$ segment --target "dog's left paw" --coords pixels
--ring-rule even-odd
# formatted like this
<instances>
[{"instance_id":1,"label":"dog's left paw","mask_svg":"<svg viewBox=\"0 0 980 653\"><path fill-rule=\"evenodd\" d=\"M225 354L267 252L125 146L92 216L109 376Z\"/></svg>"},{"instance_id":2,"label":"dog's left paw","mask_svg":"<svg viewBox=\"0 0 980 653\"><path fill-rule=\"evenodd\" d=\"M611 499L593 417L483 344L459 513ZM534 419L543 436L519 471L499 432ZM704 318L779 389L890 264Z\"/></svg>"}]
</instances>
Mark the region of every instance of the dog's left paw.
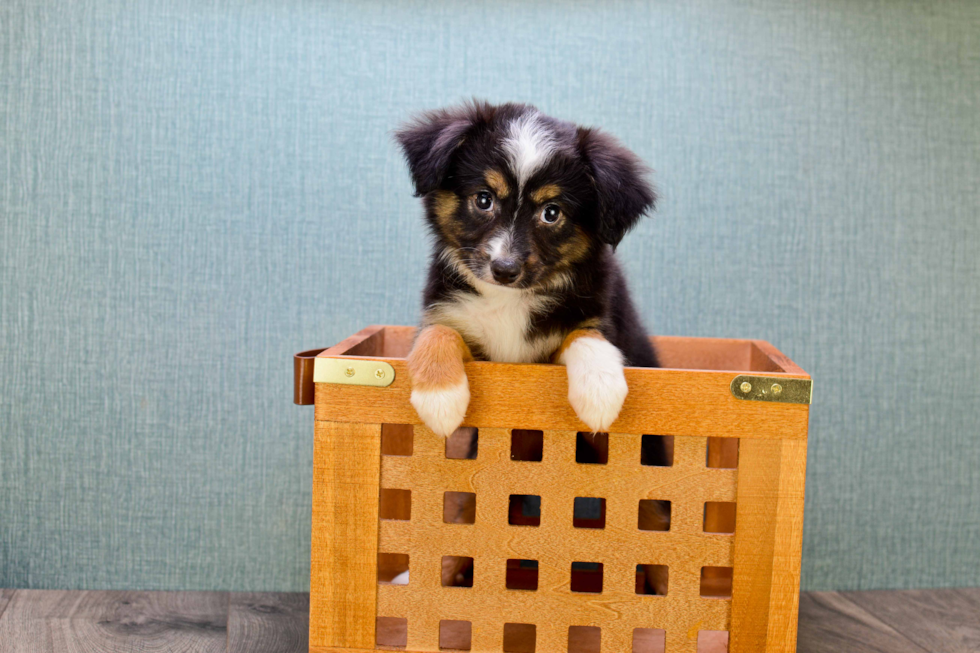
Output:
<instances>
[{"instance_id":1,"label":"dog's left paw","mask_svg":"<svg viewBox=\"0 0 980 653\"><path fill-rule=\"evenodd\" d=\"M569 386L568 399L577 415L594 432L606 432L618 416L628 392L628 388L623 369L623 358L621 352L613 345L600 337L580 337L572 341L562 353L559 361L566 366Z\"/></svg>"}]
</instances>

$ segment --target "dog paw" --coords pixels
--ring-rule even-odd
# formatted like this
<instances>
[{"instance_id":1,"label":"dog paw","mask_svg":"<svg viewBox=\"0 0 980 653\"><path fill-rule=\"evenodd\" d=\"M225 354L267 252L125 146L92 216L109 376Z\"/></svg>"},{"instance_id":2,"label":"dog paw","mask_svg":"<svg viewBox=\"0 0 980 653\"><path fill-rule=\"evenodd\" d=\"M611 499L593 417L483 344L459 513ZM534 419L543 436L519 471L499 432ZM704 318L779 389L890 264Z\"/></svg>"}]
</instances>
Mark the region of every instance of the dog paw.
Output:
<instances>
[{"instance_id":1,"label":"dog paw","mask_svg":"<svg viewBox=\"0 0 980 653\"><path fill-rule=\"evenodd\" d=\"M604 339L593 337L581 337L574 340L563 352L561 360L566 366L569 386L568 399L579 418L594 432L606 432L618 416L628 392L628 388L623 369L623 358L621 352L613 345Z\"/></svg>"},{"instance_id":2,"label":"dog paw","mask_svg":"<svg viewBox=\"0 0 980 653\"><path fill-rule=\"evenodd\" d=\"M410 402L426 426L438 435L448 437L459 427L465 417L470 397L468 383L464 375L462 382L446 387L431 389L414 388L411 393Z\"/></svg>"}]
</instances>

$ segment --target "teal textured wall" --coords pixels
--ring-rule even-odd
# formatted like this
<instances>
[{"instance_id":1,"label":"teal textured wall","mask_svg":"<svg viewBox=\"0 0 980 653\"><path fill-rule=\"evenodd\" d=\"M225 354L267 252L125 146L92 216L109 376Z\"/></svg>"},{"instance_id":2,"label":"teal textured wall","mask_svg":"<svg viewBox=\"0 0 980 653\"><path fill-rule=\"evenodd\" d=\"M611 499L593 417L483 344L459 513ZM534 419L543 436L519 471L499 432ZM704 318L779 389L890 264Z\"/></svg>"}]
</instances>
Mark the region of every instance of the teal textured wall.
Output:
<instances>
[{"instance_id":1,"label":"teal textured wall","mask_svg":"<svg viewBox=\"0 0 980 653\"><path fill-rule=\"evenodd\" d=\"M712 0L701 2L335 2L240 0L167 2L6 0L0 14L0 586L39 587L301 590L308 586L312 413L291 405L291 353L336 341L370 323L414 323L428 243L390 130L411 112L474 96L534 102L553 115L608 128L653 165L663 197L661 207L620 248L644 315L657 333L767 338L814 375L803 584L810 589L980 585L980 4L973 2Z\"/></svg>"}]
</instances>

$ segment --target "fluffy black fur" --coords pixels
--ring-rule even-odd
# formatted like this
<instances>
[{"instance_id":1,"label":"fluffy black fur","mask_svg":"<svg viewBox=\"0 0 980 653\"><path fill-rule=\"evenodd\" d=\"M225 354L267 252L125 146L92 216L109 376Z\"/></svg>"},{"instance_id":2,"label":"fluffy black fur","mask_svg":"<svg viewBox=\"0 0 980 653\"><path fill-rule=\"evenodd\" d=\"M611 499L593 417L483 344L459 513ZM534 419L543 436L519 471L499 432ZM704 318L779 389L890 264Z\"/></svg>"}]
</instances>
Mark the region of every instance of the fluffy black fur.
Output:
<instances>
[{"instance_id":1,"label":"fluffy black fur","mask_svg":"<svg viewBox=\"0 0 980 653\"><path fill-rule=\"evenodd\" d=\"M462 296L481 293L477 279L491 284L489 243L503 228L512 230L509 254L521 264L520 278L508 286L548 299L532 312L524 338L533 341L587 326L597 327L605 338L621 350L629 366L657 367L657 358L631 300L624 276L615 258L614 249L645 212L653 209L656 197L641 160L610 136L596 129L579 127L541 114L532 106L517 104L492 105L478 102L424 114L395 134L405 154L417 195L423 198L435 245L423 298L427 319L434 307L450 304ZM530 134L546 145L547 155L531 175L521 180L515 170L515 156L508 156L507 139L515 134L515 124L533 124ZM545 225L540 218L543 204L560 207L560 223ZM501 174L508 191L505 197L487 185L488 170ZM561 189L558 196L545 202L533 202L534 191L551 186ZM493 193L493 211L483 212L474 205L479 193ZM484 343L466 340L476 358L492 359ZM520 362L546 362L552 352L540 352L538 359Z\"/></svg>"}]
</instances>

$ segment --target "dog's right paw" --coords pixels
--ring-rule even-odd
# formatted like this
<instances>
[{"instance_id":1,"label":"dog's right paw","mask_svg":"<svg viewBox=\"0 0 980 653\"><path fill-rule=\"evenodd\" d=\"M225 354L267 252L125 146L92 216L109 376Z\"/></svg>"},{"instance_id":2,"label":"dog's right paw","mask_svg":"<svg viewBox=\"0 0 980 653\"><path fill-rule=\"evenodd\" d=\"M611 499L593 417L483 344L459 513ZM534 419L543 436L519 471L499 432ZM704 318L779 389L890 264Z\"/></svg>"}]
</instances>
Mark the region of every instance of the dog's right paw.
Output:
<instances>
[{"instance_id":1,"label":"dog's right paw","mask_svg":"<svg viewBox=\"0 0 980 653\"><path fill-rule=\"evenodd\" d=\"M407 359L407 364L412 383L411 403L424 424L435 433L448 438L463 421L469 404L470 396L464 363L473 359L469 349L458 332L446 326L435 324L426 327L420 332Z\"/></svg>"},{"instance_id":2,"label":"dog's right paw","mask_svg":"<svg viewBox=\"0 0 980 653\"><path fill-rule=\"evenodd\" d=\"M426 426L438 435L448 437L459 427L465 417L470 397L467 379L464 375L461 382L450 386L431 389L413 388L410 399L411 403Z\"/></svg>"}]
</instances>

